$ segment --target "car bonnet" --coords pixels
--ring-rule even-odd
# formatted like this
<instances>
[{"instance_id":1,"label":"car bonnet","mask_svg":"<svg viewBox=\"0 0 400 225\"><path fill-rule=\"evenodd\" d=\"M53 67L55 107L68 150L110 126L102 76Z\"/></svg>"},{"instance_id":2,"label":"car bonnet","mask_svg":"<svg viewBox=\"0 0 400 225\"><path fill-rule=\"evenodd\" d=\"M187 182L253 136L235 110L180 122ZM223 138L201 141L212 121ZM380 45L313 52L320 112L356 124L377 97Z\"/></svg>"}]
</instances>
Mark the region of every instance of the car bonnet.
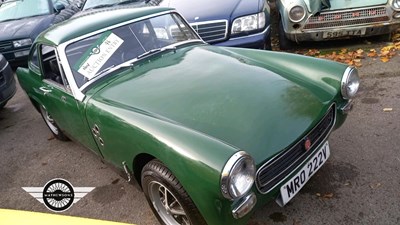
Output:
<instances>
[{"instance_id":1,"label":"car bonnet","mask_svg":"<svg viewBox=\"0 0 400 225\"><path fill-rule=\"evenodd\" d=\"M34 34L39 25L45 21L45 20L49 20L49 15L44 15L46 16L40 16L23 19L8 21L4 22L0 22L0 40L10 40L22 38L26 38L30 37L33 32ZM47 23L50 24L50 21Z\"/></svg>"},{"instance_id":2,"label":"car bonnet","mask_svg":"<svg viewBox=\"0 0 400 225\"><path fill-rule=\"evenodd\" d=\"M238 13L242 15L252 14L258 12L259 12L258 0L245 1L241 0L224 0L216 1L212 0L196 1L167 0L166 0L161 1L157 1L160 6L172 7L177 9L185 18L189 23L216 20L226 20L230 21L232 17L235 17Z\"/></svg>"},{"instance_id":3,"label":"car bonnet","mask_svg":"<svg viewBox=\"0 0 400 225\"><path fill-rule=\"evenodd\" d=\"M105 104L151 115L159 119L163 119L208 135L247 151L257 160L263 160L275 154L295 141L311 128L330 106L331 101L328 101L299 83L289 80L246 59L235 56L221 49L210 46L180 49L175 53L171 52L161 57L154 57L140 65L135 66L132 72L126 73L95 94L91 101L99 101Z\"/></svg>"}]
</instances>

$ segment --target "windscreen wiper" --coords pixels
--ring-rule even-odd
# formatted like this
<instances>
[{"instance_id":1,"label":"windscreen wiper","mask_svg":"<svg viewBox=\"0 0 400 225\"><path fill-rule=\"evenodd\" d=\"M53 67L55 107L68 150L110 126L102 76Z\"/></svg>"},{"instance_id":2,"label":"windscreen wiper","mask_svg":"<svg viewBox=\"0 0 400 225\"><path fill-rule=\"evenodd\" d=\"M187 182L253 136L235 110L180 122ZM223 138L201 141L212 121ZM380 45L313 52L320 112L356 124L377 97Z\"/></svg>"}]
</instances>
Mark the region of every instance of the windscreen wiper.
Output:
<instances>
[{"instance_id":1,"label":"windscreen wiper","mask_svg":"<svg viewBox=\"0 0 400 225\"><path fill-rule=\"evenodd\" d=\"M102 75L106 73L115 67L115 65L113 65L111 66L106 68L97 73L96 74L95 76L97 77Z\"/></svg>"},{"instance_id":2,"label":"windscreen wiper","mask_svg":"<svg viewBox=\"0 0 400 225\"><path fill-rule=\"evenodd\" d=\"M87 9L84 11L91 9L97 9L101 8L110 7L114 5L115 4L100 4L102 5L98 5Z\"/></svg>"},{"instance_id":3,"label":"windscreen wiper","mask_svg":"<svg viewBox=\"0 0 400 225\"><path fill-rule=\"evenodd\" d=\"M127 4L137 2L141 2L145 0L128 0L126 1L114 4L114 6Z\"/></svg>"},{"instance_id":4,"label":"windscreen wiper","mask_svg":"<svg viewBox=\"0 0 400 225\"><path fill-rule=\"evenodd\" d=\"M156 48L146 52L136 57L138 59L140 59L150 55L152 55L158 52L162 52L168 50L174 50L172 51L176 52L176 47L174 46L170 46L168 47L169 46L162 48Z\"/></svg>"}]
</instances>

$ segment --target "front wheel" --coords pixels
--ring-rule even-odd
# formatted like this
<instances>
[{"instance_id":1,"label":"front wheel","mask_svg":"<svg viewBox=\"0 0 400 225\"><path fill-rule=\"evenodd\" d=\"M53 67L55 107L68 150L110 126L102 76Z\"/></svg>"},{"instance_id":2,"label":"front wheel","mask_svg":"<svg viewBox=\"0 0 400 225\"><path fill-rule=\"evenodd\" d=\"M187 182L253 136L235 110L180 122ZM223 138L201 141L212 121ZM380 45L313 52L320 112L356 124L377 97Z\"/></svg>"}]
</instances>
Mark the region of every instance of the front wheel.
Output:
<instances>
[{"instance_id":1,"label":"front wheel","mask_svg":"<svg viewBox=\"0 0 400 225\"><path fill-rule=\"evenodd\" d=\"M67 141L69 140L63 133L59 128L58 126L52 117L44 107L45 106L40 106L40 112L46 124L52 133L55 138L62 141Z\"/></svg>"},{"instance_id":2,"label":"front wheel","mask_svg":"<svg viewBox=\"0 0 400 225\"><path fill-rule=\"evenodd\" d=\"M141 178L143 190L147 200L152 210L161 224L168 225L206 225L206 223L191 199L177 179L166 166L157 160L152 160L143 167Z\"/></svg>"},{"instance_id":3,"label":"front wheel","mask_svg":"<svg viewBox=\"0 0 400 225\"><path fill-rule=\"evenodd\" d=\"M4 107L7 103L7 101L0 104L0 109L4 108Z\"/></svg>"},{"instance_id":4,"label":"front wheel","mask_svg":"<svg viewBox=\"0 0 400 225\"><path fill-rule=\"evenodd\" d=\"M279 45L281 50L289 50L293 48L294 46L294 42L288 39L286 36L283 26L282 20L280 18L279 20L278 34L279 36Z\"/></svg>"}]
</instances>

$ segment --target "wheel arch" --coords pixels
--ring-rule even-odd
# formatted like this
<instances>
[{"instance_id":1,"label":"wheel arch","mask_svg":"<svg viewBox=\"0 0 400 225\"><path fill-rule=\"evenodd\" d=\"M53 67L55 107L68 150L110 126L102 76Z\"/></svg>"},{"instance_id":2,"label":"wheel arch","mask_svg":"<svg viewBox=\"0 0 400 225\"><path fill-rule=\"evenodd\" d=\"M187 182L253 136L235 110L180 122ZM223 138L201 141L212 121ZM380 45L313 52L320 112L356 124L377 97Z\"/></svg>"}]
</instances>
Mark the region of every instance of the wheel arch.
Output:
<instances>
[{"instance_id":1,"label":"wheel arch","mask_svg":"<svg viewBox=\"0 0 400 225\"><path fill-rule=\"evenodd\" d=\"M40 108L39 110L40 104L37 100L36 100L30 96L29 99L32 104L36 110L36 111L40 113Z\"/></svg>"},{"instance_id":2,"label":"wheel arch","mask_svg":"<svg viewBox=\"0 0 400 225\"><path fill-rule=\"evenodd\" d=\"M140 188L142 188L141 179L141 174L144 166L149 162L154 159L158 159L156 157L150 154L144 153L140 153L133 159L132 166L133 176Z\"/></svg>"}]
</instances>

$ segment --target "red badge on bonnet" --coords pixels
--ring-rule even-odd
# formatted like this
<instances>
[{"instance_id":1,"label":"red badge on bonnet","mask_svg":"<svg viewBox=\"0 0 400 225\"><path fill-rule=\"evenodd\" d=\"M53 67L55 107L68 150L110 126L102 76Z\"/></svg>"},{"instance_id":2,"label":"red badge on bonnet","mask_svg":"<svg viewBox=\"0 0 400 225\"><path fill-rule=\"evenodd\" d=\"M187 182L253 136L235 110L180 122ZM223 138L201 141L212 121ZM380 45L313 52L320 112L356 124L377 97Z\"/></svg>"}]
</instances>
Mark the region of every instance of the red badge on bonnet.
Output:
<instances>
[{"instance_id":1,"label":"red badge on bonnet","mask_svg":"<svg viewBox=\"0 0 400 225\"><path fill-rule=\"evenodd\" d=\"M304 144L305 150L308 151L311 147L312 144L309 138L306 138Z\"/></svg>"}]
</instances>

